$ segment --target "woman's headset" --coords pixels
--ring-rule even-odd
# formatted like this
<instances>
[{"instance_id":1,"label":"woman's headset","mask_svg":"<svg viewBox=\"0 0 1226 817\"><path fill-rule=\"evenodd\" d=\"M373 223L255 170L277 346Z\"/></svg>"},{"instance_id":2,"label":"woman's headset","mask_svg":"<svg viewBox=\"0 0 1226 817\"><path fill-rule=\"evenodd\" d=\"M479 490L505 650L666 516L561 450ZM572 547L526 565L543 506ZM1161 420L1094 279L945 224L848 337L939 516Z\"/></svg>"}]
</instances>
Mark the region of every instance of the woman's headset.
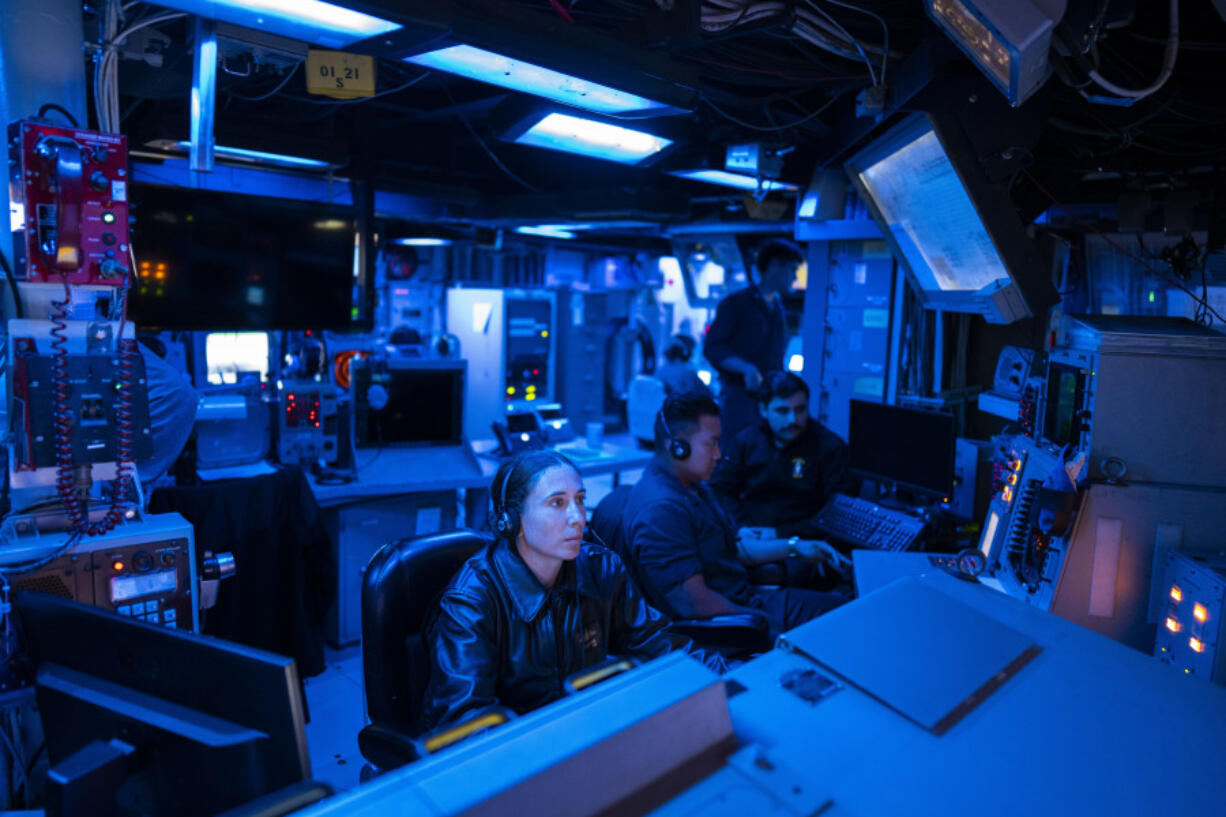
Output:
<instances>
[{"instance_id":1,"label":"woman's headset","mask_svg":"<svg viewBox=\"0 0 1226 817\"><path fill-rule=\"evenodd\" d=\"M508 503L507 492L509 482L518 466L512 465L507 468L498 491L494 497L496 514L494 521L495 531L501 536L509 540L514 540L519 531L520 521L519 511Z\"/></svg>"},{"instance_id":2,"label":"woman's headset","mask_svg":"<svg viewBox=\"0 0 1226 817\"><path fill-rule=\"evenodd\" d=\"M663 405L658 414L661 425L663 429L668 437L668 450L672 458L676 460L685 460L691 455L691 446L689 441L678 437L674 435L669 426L665 414Z\"/></svg>"}]
</instances>

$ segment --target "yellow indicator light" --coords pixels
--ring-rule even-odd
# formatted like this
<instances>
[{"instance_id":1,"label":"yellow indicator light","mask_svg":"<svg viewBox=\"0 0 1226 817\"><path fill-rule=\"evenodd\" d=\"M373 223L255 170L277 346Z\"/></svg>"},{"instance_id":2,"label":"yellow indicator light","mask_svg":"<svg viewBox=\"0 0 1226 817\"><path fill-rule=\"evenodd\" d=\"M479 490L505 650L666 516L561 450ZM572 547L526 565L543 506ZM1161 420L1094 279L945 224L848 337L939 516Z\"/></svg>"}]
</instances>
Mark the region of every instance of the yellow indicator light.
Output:
<instances>
[{"instance_id":1,"label":"yellow indicator light","mask_svg":"<svg viewBox=\"0 0 1226 817\"><path fill-rule=\"evenodd\" d=\"M115 560L112 565L114 572L122 572L125 567L125 563L121 560Z\"/></svg>"},{"instance_id":2,"label":"yellow indicator light","mask_svg":"<svg viewBox=\"0 0 1226 817\"><path fill-rule=\"evenodd\" d=\"M1193 615L1196 620L1201 623L1207 622L1208 614L1207 608L1199 603L1195 603L1193 611Z\"/></svg>"},{"instance_id":3,"label":"yellow indicator light","mask_svg":"<svg viewBox=\"0 0 1226 817\"><path fill-rule=\"evenodd\" d=\"M1184 670L1185 674L1191 674L1192 671L1191 668L1185 668Z\"/></svg>"},{"instance_id":4,"label":"yellow indicator light","mask_svg":"<svg viewBox=\"0 0 1226 817\"><path fill-rule=\"evenodd\" d=\"M549 332L546 330L542 330L540 334L542 338L546 338L549 336Z\"/></svg>"},{"instance_id":5,"label":"yellow indicator light","mask_svg":"<svg viewBox=\"0 0 1226 817\"><path fill-rule=\"evenodd\" d=\"M536 395L534 393L530 393L526 395L526 399L530 401L534 400L536 399Z\"/></svg>"},{"instance_id":6,"label":"yellow indicator light","mask_svg":"<svg viewBox=\"0 0 1226 817\"><path fill-rule=\"evenodd\" d=\"M506 391L508 395L513 395L517 392L516 391L515 387L507 387Z\"/></svg>"},{"instance_id":7,"label":"yellow indicator light","mask_svg":"<svg viewBox=\"0 0 1226 817\"><path fill-rule=\"evenodd\" d=\"M1180 624L1174 617L1167 617L1165 624L1166 627L1170 632L1175 633L1181 629Z\"/></svg>"},{"instance_id":8,"label":"yellow indicator light","mask_svg":"<svg viewBox=\"0 0 1226 817\"><path fill-rule=\"evenodd\" d=\"M1205 646L1202 641L1192 636L1189 641L1189 645L1194 652L1201 653L1205 650Z\"/></svg>"},{"instance_id":9,"label":"yellow indicator light","mask_svg":"<svg viewBox=\"0 0 1226 817\"><path fill-rule=\"evenodd\" d=\"M1012 490L1010 486L1006 485L1003 489L1001 495L1003 501L1007 503L1011 502L1013 494Z\"/></svg>"},{"instance_id":10,"label":"yellow indicator light","mask_svg":"<svg viewBox=\"0 0 1226 817\"><path fill-rule=\"evenodd\" d=\"M165 271L159 269L155 274L155 278L159 280L165 279L166 275Z\"/></svg>"},{"instance_id":11,"label":"yellow indicator light","mask_svg":"<svg viewBox=\"0 0 1226 817\"><path fill-rule=\"evenodd\" d=\"M1018 475L1016 472L1008 475L1007 481L1009 485L1016 485L1018 481Z\"/></svg>"},{"instance_id":12,"label":"yellow indicator light","mask_svg":"<svg viewBox=\"0 0 1226 817\"><path fill-rule=\"evenodd\" d=\"M1177 602L1182 602L1182 593L1181 589L1177 586L1172 586L1170 590L1170 598Z\"/></svg>"}]
</instances>

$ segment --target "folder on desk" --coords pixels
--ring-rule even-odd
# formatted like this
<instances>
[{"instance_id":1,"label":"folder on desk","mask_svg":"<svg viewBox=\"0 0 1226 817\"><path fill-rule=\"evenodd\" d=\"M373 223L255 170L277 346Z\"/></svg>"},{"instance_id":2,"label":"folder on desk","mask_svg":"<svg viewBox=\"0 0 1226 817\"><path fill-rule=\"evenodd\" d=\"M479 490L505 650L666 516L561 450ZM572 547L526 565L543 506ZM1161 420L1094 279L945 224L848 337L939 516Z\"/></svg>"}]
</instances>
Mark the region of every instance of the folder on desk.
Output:
<instances>
[{"instance_id":1,"label":"folder on desk","mask_svg":"<svg viewBox=\"0 0 1226 817\"><path fill-rule=\"evenodd\" d=\"M1025 635L914 578L903 578L783 635L780 642L835 672L848 682L933 733L940 736L1003 685L1041 651L1039 646Z\"/></svg>"}]
</instances>

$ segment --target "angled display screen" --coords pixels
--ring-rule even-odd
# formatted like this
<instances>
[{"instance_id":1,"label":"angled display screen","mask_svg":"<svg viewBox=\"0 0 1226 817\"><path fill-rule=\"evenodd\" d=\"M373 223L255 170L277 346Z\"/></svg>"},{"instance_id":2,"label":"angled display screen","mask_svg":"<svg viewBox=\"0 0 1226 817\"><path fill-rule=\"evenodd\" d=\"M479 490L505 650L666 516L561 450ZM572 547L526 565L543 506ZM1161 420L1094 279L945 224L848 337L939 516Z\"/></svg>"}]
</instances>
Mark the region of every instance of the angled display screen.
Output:
<instances>
[{"instance_id":1,"label":"angled display screen","mask_svg":"<svg viewBox=\"0 0 1226 817\"><path fill-rule=\"evenodd\" d=\"M1033 239L1029 237L1006 191L989 181L967 136L956 118L928 113L914 113L867 145L844 166L924 305L929 308L981 314L988 322L1005 324L1031 316L1056 300L1055 290Z\"/></svg>"},{"instance_id":2,"label":"angled display screen","mask_svg":"<svg viewBox=\"0 0 1226 817\"><path fill-rule=\"evenodd\" d=\"M913 273L925 289L956 290L979 290L1003 279L1007 284L1009 276L999 254L935 132L929 130L860 172L860 178L880 210L890 232L895 238Z\"/></svg>"}]
</instances>

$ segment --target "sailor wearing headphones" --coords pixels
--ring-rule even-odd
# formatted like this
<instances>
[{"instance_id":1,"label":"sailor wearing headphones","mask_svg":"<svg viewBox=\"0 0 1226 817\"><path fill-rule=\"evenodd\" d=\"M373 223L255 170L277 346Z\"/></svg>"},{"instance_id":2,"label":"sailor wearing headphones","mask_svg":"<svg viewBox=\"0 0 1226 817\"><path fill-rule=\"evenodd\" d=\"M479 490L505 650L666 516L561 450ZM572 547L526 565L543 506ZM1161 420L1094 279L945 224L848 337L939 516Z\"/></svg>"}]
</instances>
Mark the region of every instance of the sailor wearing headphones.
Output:
<instances>
[{"instance_id":1,"label":"sailor wearing headphones","mask_svg":"<svg viewBox=\"0 0 1226 817\"><path fill-rule=\"evenodd\" d=\"M751 586L745 564L754 560L738 546L737 530L705 484L711 477L720 458L720 410L711 397L696 392L669 396L657 416L655 434L656 458L629 494L624 521L629 557L633 559L645 593L666 614L679 618L707 618L718 615L756 611L768 619L775 634L786 631L846 601L843 596L800 588L766 589Z\"/></svg>"},{"instance_id":2,"label":"sailor wearing headphones","mask_svg":"<svg viewBox=\"0 0 1226 817\"><path fill-rule=\"evenodd\" d=\"M689 642L662 632L668 621L644 601L617 556L607 549L582 541L586 524L584 487L576 467L565 456L550 450L528 452L501 464L490 488L496 541L468 560L443 593L426 641L432 657L431 676L423 699L422 732L454 721L468 711L497 703L524 714L563 695L563 680L579 670L601 663L611 655L647 660L679 647L689 649Z\"/></svg>"}]
</instances>

